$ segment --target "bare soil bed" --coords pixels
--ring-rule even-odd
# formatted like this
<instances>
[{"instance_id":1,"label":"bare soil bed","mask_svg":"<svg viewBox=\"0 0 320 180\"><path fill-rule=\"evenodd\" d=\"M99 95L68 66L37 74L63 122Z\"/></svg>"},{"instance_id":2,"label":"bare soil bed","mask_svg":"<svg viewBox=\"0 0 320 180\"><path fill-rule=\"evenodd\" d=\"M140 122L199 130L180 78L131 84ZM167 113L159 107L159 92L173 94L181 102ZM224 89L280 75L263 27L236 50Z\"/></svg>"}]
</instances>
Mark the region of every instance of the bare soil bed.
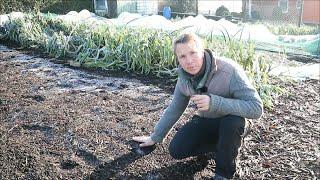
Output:
<instances>
[{"instance_id":1,"label":"bare soil bed","mask_svg":"<svg viewBox=\"0 0 320 180\"><path fill-rule=\"evenodd\" d=\"M98 73L74 68L61 64L54 63L54 59L47 59L32 55L0 45L0 179L209 179L213 174L215 164L213 159L207 160L203 157L194 157L183 160L173 160L168 153L168 144L173 135L192 115L196 110L190 107L173 129L164 143L156 146L155 150L148 154L144 154L131 139L134 135L149 135L162 112L170 103L173 84L164 79L151 78L139 76L133 77L124 72L120 73L103 72ZM273 110L266 110L262 118L254 121L251 133L246 138L239 156L239 166L235 179L316 179L320 177L320 127L319 123L320 117L319 81L311 80L296 82L273 78L272 82L288 91L276 99Z\"/></svg>"}]
</instances>

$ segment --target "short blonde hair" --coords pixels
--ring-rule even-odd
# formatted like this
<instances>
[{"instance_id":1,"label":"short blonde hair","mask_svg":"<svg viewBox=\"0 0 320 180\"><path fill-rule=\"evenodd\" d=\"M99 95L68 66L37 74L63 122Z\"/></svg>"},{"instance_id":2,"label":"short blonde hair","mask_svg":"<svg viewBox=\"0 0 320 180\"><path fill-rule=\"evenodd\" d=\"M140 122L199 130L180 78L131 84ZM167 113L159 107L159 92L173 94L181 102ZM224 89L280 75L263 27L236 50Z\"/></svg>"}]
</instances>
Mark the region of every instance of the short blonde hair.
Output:
<instances>
[{"instance_id":1,"label":"short blonde hair","mask_svg":"<svg viewBox=\"0 0 320 180\"><path fill-rule=\"evenodd\" d=\"M173 45L174 54L176 55L176 48L177 44L182 44L187 43L191 41L194 41L196 45L200 50L204 50L202 39L197 35L193 33L185 33L181 35L176 39L174 40Z\"/></svg>"}]
</instances>

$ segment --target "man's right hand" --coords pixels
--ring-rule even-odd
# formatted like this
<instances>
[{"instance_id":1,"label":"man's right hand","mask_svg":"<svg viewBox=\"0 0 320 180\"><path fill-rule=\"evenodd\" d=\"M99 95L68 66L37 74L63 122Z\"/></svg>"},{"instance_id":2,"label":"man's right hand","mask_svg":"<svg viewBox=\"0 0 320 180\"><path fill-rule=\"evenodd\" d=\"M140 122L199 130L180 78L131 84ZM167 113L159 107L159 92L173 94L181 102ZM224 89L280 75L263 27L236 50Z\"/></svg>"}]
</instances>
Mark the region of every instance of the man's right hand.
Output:
<instances>
[{"instance_id":1,"label":"man's right hand","mask_svg":"<svg viewBox=\"0 0 320 180\"><path fill-rule=\"evenodd\" d=\"M133 140L141 143L139 146L141 147L145 147L154 145L155 143L151 138L151 136L137 136L139 137L134 137L132 138Z\"/></svg>"}]
</instances>

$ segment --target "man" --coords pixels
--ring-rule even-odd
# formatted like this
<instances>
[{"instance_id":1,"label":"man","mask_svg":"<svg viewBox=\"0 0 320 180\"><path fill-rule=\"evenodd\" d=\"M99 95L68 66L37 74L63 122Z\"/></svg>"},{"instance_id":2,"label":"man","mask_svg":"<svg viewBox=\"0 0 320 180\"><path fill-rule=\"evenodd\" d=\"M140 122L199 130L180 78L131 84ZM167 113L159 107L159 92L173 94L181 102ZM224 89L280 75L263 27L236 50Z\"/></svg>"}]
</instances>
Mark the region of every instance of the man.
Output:
<instances>
[{"instance_id":1,"label":"man","mask_svg":"<svg viewBox=\"0 0 320 180\"><path fill-rule=\"evenodd\" d=\"M170 130L180 117L188 105L190 100L198 107L198 115L194 115L192 119L185 124L175 135L169 146L169 151L171 156L176 159L182 159L187 157L200 155L209 152L216 152L216 167L214 179L232 179L236 169L236 159L242 140L246 122L244 118L257 119L262 115L263 109L261 100L257 92L249 81L243 69L236 63L229 59L214 57L211 51L203 48L201 39L196 34L182 34L174 43L174 52L178 61L179 65L178 73L179 77L174 92L174 96L172 101L155 127L151 136L147 136L133 137L133 140L141 142L140 147L150 146L162 142Z\"/></svg>"}]
</instances>

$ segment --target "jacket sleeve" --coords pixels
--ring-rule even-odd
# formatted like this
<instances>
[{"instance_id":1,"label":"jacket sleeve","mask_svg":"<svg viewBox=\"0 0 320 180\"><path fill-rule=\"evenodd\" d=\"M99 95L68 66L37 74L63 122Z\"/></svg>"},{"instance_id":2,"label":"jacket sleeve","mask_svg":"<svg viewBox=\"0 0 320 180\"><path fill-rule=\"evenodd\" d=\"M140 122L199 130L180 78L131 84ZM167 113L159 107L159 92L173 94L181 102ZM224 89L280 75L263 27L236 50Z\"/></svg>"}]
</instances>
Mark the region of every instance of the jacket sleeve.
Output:
<instances>
[{"instance_id":1,"label":"jacket sleeve","mask_svg":"<svg viewBox=\"0 0 320 180\"><path fill-rule=\"evenodd\" d=\"M189 97L184 95L179 89L178 85L176 85L174 92L174 94L173 99L168 107L167 107L162 116L156 125L154 129L154 131L151 135L151 139L155 142L162 142L175 123L176 123L185 110L189 102Z\"/></svg>"},{"instance_id":2,"label":"jacket sleeve","mask_svg":"<svg viewBox=\"0 0 320 180\"><path fill-rule=\"evenodd\" d=\"M230 93L232 98L225 98L214 94L210 94L211 102L209 110L213 113L230 114L240 116L246 118L252 119L256 119L260 118L263 113L263 107L261 99L255 88L251 84L247 76L242 68L236 68L231 78L230 83Z\"/></svg>"}]
</instances>

